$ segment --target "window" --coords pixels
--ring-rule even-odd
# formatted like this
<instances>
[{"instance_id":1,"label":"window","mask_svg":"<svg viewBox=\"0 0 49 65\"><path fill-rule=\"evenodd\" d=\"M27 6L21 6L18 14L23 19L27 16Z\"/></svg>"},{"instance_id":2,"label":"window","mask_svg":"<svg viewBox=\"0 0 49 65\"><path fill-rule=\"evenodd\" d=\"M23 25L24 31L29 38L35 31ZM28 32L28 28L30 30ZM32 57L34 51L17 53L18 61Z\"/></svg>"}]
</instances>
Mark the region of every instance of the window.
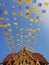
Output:
<instances>
[{"instance_id":1,"label":"window","mask_svg":"<svg viewBox=\"0 0 49 65\"><path fill-rule=\"evenodd\" d=\"M29 65L31 64L29 61Z\"/></svg>"},{"instance_id":2,"label":"window","mask_svg":"<svg viewBox=\"0 0 49 65\"><path fill-rule=\"evenodd\" d=\"M24 61L25 60L22 60L22 65Z\"/></svg>"}]
</instances>

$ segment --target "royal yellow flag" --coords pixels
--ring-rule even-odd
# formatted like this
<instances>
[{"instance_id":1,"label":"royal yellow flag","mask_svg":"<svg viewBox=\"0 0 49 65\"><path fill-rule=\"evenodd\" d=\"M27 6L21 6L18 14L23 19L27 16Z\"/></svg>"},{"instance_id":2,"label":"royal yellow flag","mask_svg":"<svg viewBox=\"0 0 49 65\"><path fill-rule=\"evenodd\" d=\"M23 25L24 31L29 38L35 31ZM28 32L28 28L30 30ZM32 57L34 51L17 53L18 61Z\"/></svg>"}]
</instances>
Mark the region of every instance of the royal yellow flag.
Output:
<instances>
[{"instance_id":1,"label":"royal yellow flag","mask_svg":"<svg viewBox=\"0 0 49 65\"><path fill-rule=\"evenodd\" d=\"M22 16L24 14L21 12L20 11L19 16Z\"/></svg>"},{"instance_id":2,"label":"royal yellow flag","mask_svg":"<svg viewBox=\"0 0 49 65\"><path fill-rule=\"evenodd\" d=\"M30 22L33 22L35 20L31 19L30 18Z\"/></svg>"},{"instance_id":3,"label":"royal yellow flag","mask_svg":"<svg viewBox=\"0 0 49 65\"><path fill-rule=\"evenodd\" d=\"M40 31L40 28L37 28L38 31Z\"/></svg>"},{"instance_id":4,"label":"royal yellow flag","mask_svg":"<svg viewBox=\"0 0 49 65\"><path fill-rule=\"evenodd\" d=\"M34 6L32 6L31 9L34 10L37 8Z\"/></svg>"},{"instance_id":5,"label":"royal yellow flag","mask_svg":"<svg viewBox=\"0 0 49 65\"><path fill-rule=\"evenodd\" d=\"M8 11L5 11L4 14L8 14Z\"/></svg>"},{"instance_id":6,"label":"royal yellow flag","mask_svg":"<svg viewBox=\"0 0 49 65\"><path fill-rule=\"evenodd\" d=\"M0 20L5 20L5 18L3 17L1 17Z\"/></svg>"},{"instance_id":7,"label":"royal yellow flag","mask_svg":"<svg viewBox=\"0 0 49 65\"><path fill-rule=\"evenodd\" d=\"M33 21L37 23L38 21L38 19L36 19Z\"/></svg>"},{"instance_id":8,"label":"royal yellow flag","mask_svg":"<svg viewBox=\"0 0 49 65\"><path fill-rule=\"evenodd\" d=\"M14 22L14 25L18 25L18 22Z\"/></svg>"},{"instance_id":9,"label":"royal yellow flag","mask_svg":"<svg viewBox=\"0 0 49 65\"><path fill-rule=\"evenodd\" d=\"M40 10L37 10L36 14L40 14L41 13Z\"/></svg>"},{"instance_id":10,"label":"royal yellow flag","mask_svg":"<svg viewBox=\"0 0 49 65\"><path fill-rule=\"evenodd\" d=\"M20 28L20 31L24 30L22 29L24 28Z\"/></svg>"},{"instance_id":11,"label":"royal yellow flag","mask_svg":"<svg viewBox=\"0 0 49 65\"><path fill-rule=\"evenodd\" d=\"M49 5L49 3L48 2L44 2L44 5L47 6Z\"/></svg>"},{"instance_id":12,"label":"royal yellow flag","mask_svg":"<svg viewBox=\"0 0 49 65\"><path fill-rule=\"evenodd\" d=\"M33 32L36 32L36 29L33 29Z\"/></svg>"},{"instance_id":13,"label":"royal yellow flag","mask_svg":"<svg viewBox=\"0 0 49 65\"><path fill-rule=\"evenodd\" d=\"M16 12L12 12L12 15L16 16Z\"/></svg>"},{"instance_id":14,"label":"royal yellow flag","mask_svg":"<svg viewBox=\"0 0 49 65\"><path fill-rule=\"evenodd\" d=\"M8 32L12 32L12 29L9 29Z\"/></svg>"},{"instance_id":15,"label":"royal yellow flag","mask_svg":"<svg viewBox=\"0 0 49 65\"><path fill-rule=\"evenodd\" d=\"M7 26L11 26L10 22L9 24L8 22Z\"/></svg>"},{"instance_id":16,"label":"royal yellow flag","mask_svg":"<svg viewBox=\"0 0 49 65\"><path fill-rule=\"evenodd\" d=\"M16 35L17 36L19 36L18 32Z\"/></svg>"},{"instance_id":17,"label":"royal yellow flag","mask_svg":"<svg viewBox=\"0 0 49 65\"><path fill-rule=\"evenodd\" d=\"M33 38L35 38L34 34L32 37Z\"/></svg>"},{"instance_id":18,"label":"royal yellow flag","mask_svg":"<svg viewBox=\"0 0 49 65\"><path fill-rule=\"evenodd\" d=\"M22 0L18 0L19 3L22 3Z\"/></svg>"},{"instance_id":19,"label":"royal yellow flag","mask_svg":"<svg viewBox=\"0 0 49 65\"><path fill-rule=\"evenodd\" d=\"M44 20L43 16L42 18L41 16L40 20Z\"/></svg>"},{"instance_id":20,"label":"royal yellow flag","mask_svg":"<svg viewBox=\"0 0 49 65\"><path fill-rule=\"evenodd\" d=\"M29 15L25 15L25 18L29 18Z\"/></svg>"},{"instance_id":21,"label":"royal yellow flag","mask_svg":"<svg viewBox=\"0 0 49 65\"><path fill-rule=\"evenodd\" d=\"M31 11L28 9L26 9L25 12L28 13Z\"/></svg>"},{"instance_id":22,"label":"royal yellow flag","mask_svg":"<svg viewBox=\"0 0 49 65\"><path fill-rule=\"evenodd\" d=\"M26 0L26 3L30 3L30 0Z\"/></svg>"}]
</instances>

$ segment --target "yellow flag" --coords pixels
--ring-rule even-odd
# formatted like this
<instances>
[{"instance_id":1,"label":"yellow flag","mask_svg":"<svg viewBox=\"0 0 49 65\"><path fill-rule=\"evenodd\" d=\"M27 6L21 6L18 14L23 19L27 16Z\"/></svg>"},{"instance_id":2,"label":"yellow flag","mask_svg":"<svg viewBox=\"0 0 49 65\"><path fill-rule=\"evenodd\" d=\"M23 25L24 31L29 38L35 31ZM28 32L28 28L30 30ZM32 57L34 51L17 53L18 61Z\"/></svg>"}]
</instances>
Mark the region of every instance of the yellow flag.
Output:
<instances>
[{"instance_id":1,"label":"yellow flag","mask_svg":"<svg viewBox=\"0 0 49 65\"><path fill-rule=\"evenodd\" d=\"M10 38L13 38L13 36L10 36Z\"/></svg>"},{"instance_id":2,"label":"yellow flag","mask_svg":"<svg viewBox=\"0 0 49 65\"><path fill-rule=\"evenodd\" d=\"M24 28L20 28L20 31L24 30L22 29Z\"/></svg>"},{"instance_id":3,"label":"yellow flag","mask_svg":"<svg viewBox=\"0 0 49 65\"><path fill-rule=\"evenodd\" d=\"M4 14L8 14L8 11L5 11Z\"/></svg>"},{"instance_id":4,"label":"yellow flag","mask_svg":"<svg viewBox=\"0 0 49 65\"><path fill-rule=\"evenodd\" d=\"M36 32L36 29L33 29L33 32Z\"/></svg>"},{"instance_id":5,"label":"yellow flag","mask_svg":"<svg viewBox=\"0 0 49 65\"><path fill-rule=\"evenodd\" d=\"M18 0L19 3L22 3L22 0Z\"/></svg>"},{"instance_id":6,"label":"yellow flag","mask_svg":"<svg viewBox=\"0 0 49 65\"><path fill-rule=\"evenodd\" d=\"M31 31L32 31L32 28L28 29Z\"/></svg>"},{"instance_id":7,"label":"yellow flag","mask_svg":"<svg viewBox=\"0 0 49 65\"><path fill-rule=\"evenodd\" d=\"M31 9L34 10L36 9L35 6L32 6Z\"/></svg>"},{"instance_id":8,"label":"yellow flag","mask_svg":"<svg viewBox=\"0 0 49 65\"><path fill-rule=\"evenodd\" d=\"M48 2L44 2L44 5L47 6L49 5L49 3Z\"/></svg>"},{"instance_id":9,"label":"yellow flag","mask_svg":"<svg viewBox=\"0 0 49 65\"><path fill-rule=\"evenodd\" d=\"M12 15L16 16L16 12L12 12Z\"/></svg>"},{"instance_id":10,"label":"yellow flag","mask_svg":"<svg viewBox=\"0 0 49 65\"><path fill-rule=\"evenodd\" d=\"M10 22L9 24L8 22L7 26L11 26Z\"/></svg>"},{"instance_id":11,"label":"yellow flag","mask_svg":"<svg viewBox=\"0 0 49 65\"><path fill-rule=\"evenodd\" d=\"M25 15L25 18L29 18L29 15Z\"/></svg>"},{"instance_id":12,"label":"yellow flag","mask_svg":"<svg viewBox=\"0 0 49 65\"><path fill-rule=\"evenodd\" d=\"M20 11L19 16L22 16L24 14L21 12Z\"/></svg>"},{"instance_id":13,"label":"yellow flag","mask_svg":"<svg viewBox=\"0 0 49 65\"><path fill-rule=\"evenodd\" d=\"M35 20L31 19L30 18L30 22L33 22Z\"/></svg>"},{"instance_id":14,"label":"yellow flag","mask_svg":"<svg viewBox=\"0 0 49 65\"><path fill-rule=\"evenodd\" d=\"M28 34L28 36L31 36L31 34Z\"/></svg>"},{"instance_id":15,"label":"yellow flag","mask_svg":"<svg viewBox=\"0 0 49 65\"><path fill-rule=\"evenodd\" d=\"M29 5L30 1L31 0L26 0L26 4L27 2Z\"/></svg>"},{"instance_id":16,"label":"yellow flag","mask_svg":"<svg viewBox=\"0 0 49 65\"><path fill-rule=\"evenodd\" d=\"M19 36L18 32L16 35L17 36Z\"/></svg>"},{"instance_id":17,"label":"yellow flag","mask_svg":"<svg viewBox=\"0 0 49 65\"><path fill-rule=\"evenodd\" d=\"M30 12L30 9L26 9L25 12L28 13Z\"/></svg>"},{"instance_id":18,"label":"yellow flag","mask_svg":"<svg viewBox=\"0 0 49 65\"><path fill-rule=\"evenodd\" d=\"M40 20L44 20L43 16L42 18L41 16Z\"/></svg>"},{"instance_id":19,"label":"yellow flag","mask_svg":"<svg viewBox=\"0 0 49 65\"><path fill-rule=\"evenodd\" d=\"M18 25L18 22L14 22L14 25Z\"/></svg>"},{"instance_id":20,"label":"yellow flag","mask_svg":"<svg viewBox=\"0 0 49 65\"><path fill-rule=\"evenodd\" d=\"M38 19L35 19L34 22L38 22Z\"/></svg>"},{"instance_id":21,"label":"yellow flag","mask_svg":"<svg viewBox=\"0 0 49 65\"><path fill-rule=\"evenodd\" d=\"M12 32L12 29L9 29L8 32Z\"/></svg>"},{"instance_id":22,"label":"yellow flag","mask_svg":"<svg viewBox=\"0 0 49 65\"><path fill-rule=\"evenodd\" d=\"M3 17L1 17L0 20L5 20L5 18Z\"/></svg>"},{"instance_id":23,"label":"yellow flag","mask_svg":"<svg viewBox=\"0 0 49 65\"><path fill-rule=\"evenodd\" d=\"M37 28L38 31L40 31L40 28Z\"/></svg>"},{"instance_id":24,"label":"yellow flag","mask_svg":"<svg viewBox=\"0 0 49 65\"><path fill-rule=\"evenodd\" d=\"M36 14L40 14L40 10L37 10Z\"/></svg>"},{"instance_id":25,"label":"yellow flag","mask_svg":"<svg viewBox=\"0 0 49 65\"><path fill-rule=\"evenodd\" d=\"M4 24L0 24L0 27L4 26L2 25Z\"/></svg>"},{"instance_id":26,"label":"yellow flag","mask_svg":"<svg viewBox=\"0 0 49 65\"><path fill-rule=\"evenodd\" d=\"M32 36L32 38L35 38L35 36Z\"/></svg>"}]
</instances>

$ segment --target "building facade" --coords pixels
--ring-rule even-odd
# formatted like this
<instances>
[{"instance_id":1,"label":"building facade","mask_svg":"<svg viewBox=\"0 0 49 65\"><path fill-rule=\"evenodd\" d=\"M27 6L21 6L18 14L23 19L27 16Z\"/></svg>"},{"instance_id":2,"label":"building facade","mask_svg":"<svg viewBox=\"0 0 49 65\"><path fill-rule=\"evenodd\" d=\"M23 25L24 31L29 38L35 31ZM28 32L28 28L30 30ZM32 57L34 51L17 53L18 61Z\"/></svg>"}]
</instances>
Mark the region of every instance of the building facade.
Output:
<instances>
[{"instance_id":1,"label":"building facade","mask_svg":"<svg viewBox=\"0 0 49 65\"><path fill-rule=\"evenodd\" d=\"M28 50L24 47L24 48L17 53L14 53L14 52L7 55L4 59L0 64L5 65L48 65L49 64L46 59L41 55L43 54L37 53L33 53Z\"/></svg>"}]
</instances>

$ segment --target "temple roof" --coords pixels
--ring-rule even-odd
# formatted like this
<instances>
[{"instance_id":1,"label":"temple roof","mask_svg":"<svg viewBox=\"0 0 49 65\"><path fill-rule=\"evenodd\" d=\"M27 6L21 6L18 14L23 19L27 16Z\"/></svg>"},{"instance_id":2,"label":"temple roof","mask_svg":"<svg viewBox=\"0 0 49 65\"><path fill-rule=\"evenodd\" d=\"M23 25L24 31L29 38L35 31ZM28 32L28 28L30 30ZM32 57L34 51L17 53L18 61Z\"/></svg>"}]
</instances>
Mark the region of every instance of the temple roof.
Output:
<instances>
[{"instance_id":1,"label":"temple roof","mask_svg":"<svg viewBox=\"0 0 49 65\"><path fill-rule=\"evenodd\" d=\"M9 60L14 61L15 59L16 58L22 54L23 51L23 55L25 53L30 54L28 55L36 61L38 60L39 62L43 63L48 64L48 61L44 58L42 54L38 53L33 53L28 50L24 47L23 49L16 53L13 52L7 55L4 59L2 63L7 63Z\"/></svg>"}]
</instances>

